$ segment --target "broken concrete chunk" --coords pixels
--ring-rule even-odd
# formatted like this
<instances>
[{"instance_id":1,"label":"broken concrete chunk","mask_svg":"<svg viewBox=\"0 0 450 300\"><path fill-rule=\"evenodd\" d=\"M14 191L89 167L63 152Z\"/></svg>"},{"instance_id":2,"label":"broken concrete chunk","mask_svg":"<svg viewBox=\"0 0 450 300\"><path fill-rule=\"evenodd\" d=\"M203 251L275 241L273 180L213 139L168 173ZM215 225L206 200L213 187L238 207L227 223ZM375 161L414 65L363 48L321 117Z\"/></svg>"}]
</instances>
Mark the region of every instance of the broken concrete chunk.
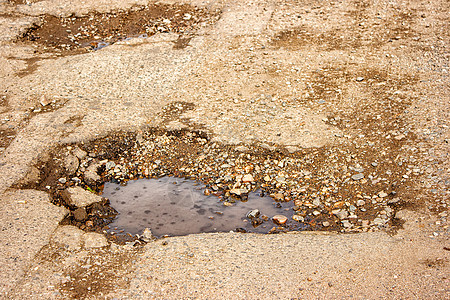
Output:
<instances>
[{"instance_id":1,"label":"broken concrete chunk","mask_svg":"<svg viewBox=\"0 0 450 300\"><path fill-rule=\"evenodd\" d=\"M85 207L90 205L94 203L102 201L102 197L101 197L83 189L83 188L76 186L78 187L71 187L63 191L62 196L65 202L69 205L77 207Z\"/></svg>"},{"instance_id":2,"label":"broken concrete chunk","mask_svg":"<svg viewBox=\"0 0 450 300\"><path fill-rule=\"evenodd\" d=\"M73 154L74 155L80 160L84 159L87 155L87 152L77 147L75 147L72 152Z\"/></svg>"},{"instance_id":3,"label":"broken concrete chunk","mask_svg":"<svg viewBox=\"0 0 450 300\"><path fill-rule=\"evenodd\" d=\"M87 184L88 183L90 185L95 185L99 180L100 182L101 178L97 173L98 169L101 165L100 163L96 162L90 165L84 173L84 178Z\"/></svg>"},{"instance_id":4,"label":"broken concrete chunk","mask_svg":"<svg viewBox=\"0 0 450 300\"><path fill-rule=\"evenodd\" d=\"M88 232L90 233L86 233L82 236L82 240L84 243L84 248L88 249L93 248L100 248L108 246L109 244L106 238L103 234L92 232Z\"/></svg>"},{"instance_id":5,"label":"broken concrete chunk","mask_svg":"<svg viewBox=\"0 0 450 300\"><path fill-rule=\"evenodd\" d=\"M79 166L79 162L78 158L75 155L69 154L65 157L64 162L64 167L69 175L70 175L74 174L77 170Z\"/></svg>"},{"instance_id":6,"label":"broken concrete chunk","mask_svg":"<svg viewBox=\"0 0 450 300\"><path fill-rule=\"evenodd\" d=\"M53 242L61 244L68 250L79 250L81 247L81 238L85 232L80 229L74 226L68 225L66 226L61 226L56 229L53 235L52 240Z\"/></svg>"},{"instance_id":7,"label":"broken concrete chunk","mask_svg":"<svg viewBox=\"0 0 450 300\"><path fill-rule=\"evenodd\" d=\"M18 185L23 186L34 184L39 181L40 177L40 172L37 168L32 166L28 172L18 183Z\"/></svg>"}]
</instances>

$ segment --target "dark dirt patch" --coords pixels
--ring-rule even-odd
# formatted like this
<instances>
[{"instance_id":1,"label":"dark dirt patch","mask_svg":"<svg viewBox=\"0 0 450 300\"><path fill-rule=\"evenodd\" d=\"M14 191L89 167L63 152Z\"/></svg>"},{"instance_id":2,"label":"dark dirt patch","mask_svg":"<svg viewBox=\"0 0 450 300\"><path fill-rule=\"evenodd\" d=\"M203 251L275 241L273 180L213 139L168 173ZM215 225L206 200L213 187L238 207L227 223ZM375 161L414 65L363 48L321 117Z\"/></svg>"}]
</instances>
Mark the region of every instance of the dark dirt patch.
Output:
<instances>
[{"instance_id":1,"label":"dark dirt patch","mask_svg":"<svg viewBox=\"0 0 450 300\"><path fill-rule=\"evenodd\" d=\"M77 17L73 16L60 18L48 15L42 17L41 22L30 27L18 41L42 45L41 51L68 54L75 54L98 49L122 40L143 35L150 36L160 32L170 32L180 34L180 39L174 47L183 48L190 37L199 27L214 23L220 16L220 12L216 11L212 12L205 9L183 4L167 4L157 3L141 7L134 7L127 11L120 11L109 13L91 13L84 17Z\"/></svg>"},{"instance_id":2,"label":"dark dirt patch","mask_svg":"<svg viewBox=\"0 0 450 300\"><path fill-rule=\"evenodd\" d=\"M435 269L445 268L446 264L447 266L447 261L446 259L442 259L436 258L438 259L427 259L422 262L425 265L430 268L437 268Z\"/></svg>"},{"instance_id":3,"label":"dark dirt patch","mask_svg":"<svg viewBox=\"0 0 450 300\"><path fill-rule=\"evenodd\" d=\"M132 252L125 252L120 255L114 254L109 251L98 250L91 253L90 257L84 259L76 264L65 269L63 275L67 280L59 286L60 292L64 295L74 299L90 299L94 296L103 296L111 291L128 287L129 283L129 279L124 275L128 273L132 267L132 261L136 255Z\"/></svg>"},{"instance_id":4,"label":"dark dirt patch","mask_svg":"<svg viewBox=\"0 0 450 300\"><path fill-rule=\"evenodd\" d=\"M5 128L4 126L0 126L0 148L7 148L16 136L16 130L9 128Z\"/></svg>"},{"instance_id":5,"label":"dark dirt patch","mask_svg":"<svg viewBox=\"0 0 450 300\"><path fill-rule=\"evenodd\" d=\"M288 50L294 51L307 48L315 47L319 50L323 51L346 50L353 50L364 47L371 49L377 49L381 48L387 44L395 41L409 39L419 35L415 29L416 21L419 17L415 10L395 10L390 14L385 16L381 16L377 8L373 7L369 3L355 0L352 4L348 5L349 9L345 11L343 16L344 20L337 26L331 28L325 29L319 26L315 27L305 24L289 29L281 31L272 38L271 45L276 48L282 47Z\"/></svg>"}]
</instances>

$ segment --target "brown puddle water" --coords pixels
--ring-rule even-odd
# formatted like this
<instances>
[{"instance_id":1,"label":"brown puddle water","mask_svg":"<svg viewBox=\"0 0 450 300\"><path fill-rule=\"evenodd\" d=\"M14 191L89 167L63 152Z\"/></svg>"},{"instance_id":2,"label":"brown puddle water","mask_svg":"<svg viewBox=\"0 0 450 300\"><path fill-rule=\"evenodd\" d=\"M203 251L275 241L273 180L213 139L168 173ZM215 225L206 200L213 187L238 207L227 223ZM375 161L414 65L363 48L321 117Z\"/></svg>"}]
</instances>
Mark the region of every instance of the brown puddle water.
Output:
<instances>
[{"instance_id":1,"label":"brown puddle water","mask_svg":"<svg viewBox=\"0 0 450 300\"><path fill-rule=\"evenodd\" d=\"M117 233L123 231L132 234L141 234L144 228L149 228L156 237L165 235L176 236L199 233L214 232L242 231L260 233L267 233L274 227L278 227L270 219L276 215L284 215L289 219L283 229L290 230L300 230L305 229L306 225L292 220L293 210L293 202L275 202L271 197L261 196L259 191L249 193L247 202L238 200L231 206L225 206L216 195L204 196L204 186L196 181L171 177L164 177L157 179L143 179L131 181L125 186L113 183L105 183L103 197L109 198L111 205L120 213L110 226L110 232ZM261 214L257 220L263 223L258 226L254 227L250 219L246 217L247 213L257 208Z\"/></svg>"}]
</instances>

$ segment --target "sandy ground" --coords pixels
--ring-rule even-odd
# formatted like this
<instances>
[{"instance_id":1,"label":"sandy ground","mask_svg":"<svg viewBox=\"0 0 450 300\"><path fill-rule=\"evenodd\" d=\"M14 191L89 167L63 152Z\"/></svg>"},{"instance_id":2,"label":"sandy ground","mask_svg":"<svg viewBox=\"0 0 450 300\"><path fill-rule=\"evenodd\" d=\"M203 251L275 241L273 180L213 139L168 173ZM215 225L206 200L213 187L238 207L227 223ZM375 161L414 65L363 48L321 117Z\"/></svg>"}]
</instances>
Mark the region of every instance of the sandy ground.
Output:
<instances>
[{"instance_id":1,"label":"sandy ground","mask_svg":"<svg viewBox=\"0 0 450 300\"><path fill-rule=\"evenodd\" d=\"M174 47L180 41L179 32L160 32L150 37L123 40L99 50L82 52L54 51L41 44L19 39L34 24L40 24L41 16L84 16L90 12L109 13L148 3L144 1L2 1L0 5L0 108L1 135L0 178L0 263L0 296L5 299L58 299L63 298L152 299L205 298L218 299L367 298L444 299L449 297L449 248L447 215L449 200L449 98L448 79L449 5L447 1L301 1L163 1L164 5L189 4L211 12L221 11L219 20L201 23L190 30L186 46ZM14 189L14 185L30 172L32 166L56 145L86 141L120 130L137 130L147 127L203 129L217 142L230 145L265 144L284 147L323 149L374 142L381 152L415 158L409 162L417 169L412 196L408 196L408 206L395 214L406 223L395 235L383 231L354 234L320 233L298 233L263 235L229 233L203 234L169 238L138 247L103 244L100 236L93 241L79 228L58 226L67 211L51 204L48 194L43 191ZM193 108L166 119L162 113L170 103L190 103ZM384 140L401 135L408 137L406 147L384 148ZM323 120L335 115L344 116L344 127Z\"/></svg>"}]
</instances>

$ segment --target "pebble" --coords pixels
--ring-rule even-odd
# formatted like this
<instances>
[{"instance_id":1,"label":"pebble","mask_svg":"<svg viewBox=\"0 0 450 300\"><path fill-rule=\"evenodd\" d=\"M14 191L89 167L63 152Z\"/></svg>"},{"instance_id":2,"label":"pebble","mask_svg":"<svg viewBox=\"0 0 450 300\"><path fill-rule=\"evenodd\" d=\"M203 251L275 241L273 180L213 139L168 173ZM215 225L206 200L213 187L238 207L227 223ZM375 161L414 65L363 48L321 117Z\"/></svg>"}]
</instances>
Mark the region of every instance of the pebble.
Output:
<instances>
[{"instance_id":1,"label":"pebble","mask_svg":"<svg viewBox=\"0 0 450 300\"><path fill-rule=\"evenodd\" d=\"M144 242L149 242L155 239L155 238L152 233L150 229L149 228L145 228L142 233L141 238Z\"/></svg>"},{"instance_id":2,"label":"pebble","mask_svg":"<svg viewBox=\"0 0 450 300\"><path fill-rule=\"evenodd\" d=\"M313 205L316 207L320 206L321 203L319 198L318 197L313 200Z\"/></svg>"},{"instance_id":3,"label":"pebble","mask_svg":"<svg viewBox=\"0 0 450 300\"><path fill-rule=\"evenodd\" d=\"M274 200L281 201L284 199L284 195L281 193L278 193L271 195L272 196Z\"/></svg>"},{"instance_id":4,"label":"pebble","mask_svg":"<svg viewBox=\"0 0 450 300\"><path fill-rule=\"evenodd\" d=\"M356 81L360 82L364 80L364 77L358 77L357 76Z\"/></svg>"},{"instance_id":5,"label":"pebble","mask_svg":"<svg viewBox=\"0 0 450 300\"><path fill-rule=\"evenodd\" d=\"M374 225L384 225L385 222L382 218L378 217L374 219L373 222Z\"/></svg>"},{"instance_id":6,"label":"pebble","mask_svg":"<svg viewBox=\"0 0 450 300\"><path fill-rule=\"evenodd\" d=\"M256 218L258 218L260 214L260 211L257 209L256 209L249 211L246 215L246 217L251 219Z\"/></svg>"},{"instance_id":7,"label":"pebble","mask_svg":"<svg viewBox=\"0 0 450 300\"><path fill-rule=\"evenodd\" d=\"M303 217L299 215L293 215L292 218L294 221L300 222L304 222L304 217Z\"/></svg>"},{"instance_id":8,"label":"pebble","mask_svg":"<svg viewBox=\"0 0 450 300\"><path fill-rule=\"evenodd\" d=\"M352 224L347 220L342 220L341 222L344 227L344 228L348 228L352 227Z\"/></svg>"},{"instance_id":9,"label":"pebble","mask_svg":"<svg viewBox=\"0 0 450 300\"><path fill-rule=\"evenodd\" d=\"M342 210L338 209L340 210L333 210L332 213L338 217L340 219L344 219L348 217L348 212L346 210Z\"/></svg>"},{"instance_id":10,"label":"pebble","mask_svg":"<svg viewBox=\"0 0 450 300\"><path fill-rule=\"evenodd\" d=\"M321 224L325 227L326 227L330 226L330 222L326 221L325 221Z\"/></svg>"},{"instance_id":11,"label":"pebble","mask_svg":"<svg viewBox=\"0 0 450 300\"><path fill-rule=\"evenodd\" d=\"M242 181L243 182L245 183L254 182L254 179L252 175L251 174L247 174L243 176Z\"/></svg>"},{"instance_id":12,"label":"pebble","mask_svg":"<svg viewBox=\"0 0 450 300\"><path fill-rule=\"evenodd\" d=\"M365 205L365 201L363 200L358 200L356 203L356 204L358 207L363 206Z\"/></svg>"},{"instance_id":13,"label":"pebble","mask_svg":"<svg viewBox=\"0 0 450 300\"><path fill-rule=\"evenodd\" d=\"M353 175L351 178L356 181L364 178L364 175L362 173L358 173L358 174Z\"/></svg>"},{"instance_id":14,"label":"pebble","mask_svg":"<svg viewBox=\"0 0 450 300\"><path fill-rule=\"evenodd\" d=\"M378 193L378 197L383 198L388 196L388 194L383 191L382 191Z\"/></svg>"},{"instance_id":15,"label":"pebble","mask_svg":"<svg viewBox=\"0 0 450 300\"><path fill-rule=\"evenodd\" d=\"M80 222L85 220L87 217L87 213L85 208L83 207L79 207L81 208L77 208L73 213L73 217L74 215L75 220Z\"/></svg>"},{"instance_id":16,"label":"pebble","mask_svg":"<svg viewBox=\"0 0 450 300\"><path fill-rule=\"evenodd\" d=\"M273 222L279 225L285 225L288 219L286 216L282 215L276 215L272 217Z\"/></svg>"},{"instance_id":17,"label":"pebble","mask_svg":"<svg viewBox=\"0 0 450 300\"><path fill-rule=\"evenodd\" d=\"M230 193L238 196L248 193L248 190L244 188L234 188L236 189L232 189L231 188Z\"/></svg>"}]
</instances>

